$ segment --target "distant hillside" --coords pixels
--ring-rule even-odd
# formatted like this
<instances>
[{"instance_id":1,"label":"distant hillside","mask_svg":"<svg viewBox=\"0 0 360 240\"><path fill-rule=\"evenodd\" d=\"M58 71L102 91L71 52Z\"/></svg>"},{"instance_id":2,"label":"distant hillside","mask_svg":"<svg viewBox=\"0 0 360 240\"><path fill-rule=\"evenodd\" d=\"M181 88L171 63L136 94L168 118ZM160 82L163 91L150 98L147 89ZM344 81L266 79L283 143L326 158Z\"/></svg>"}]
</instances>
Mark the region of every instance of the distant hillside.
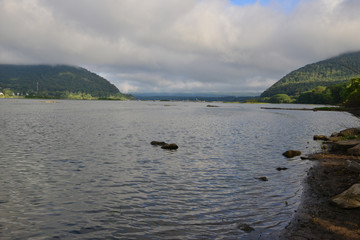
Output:
<instances>
[{"instance_id":1,"label":"distant hillside","mask_svg":"<svg viewBox=\"0 0 360 240\"><path fill-rule=\"evenodd\" d=\"M295 96L307 91L312 90L319 86L328 86L347 82L360 74L360 51L358 52L348 53L312 64L307 65L290 73L281 79L261 94L261 97L270 97L279 94L286 94L290 96Z\"/></svg>"},{"instance_id":2,"label":"distant hillside","mask_svg":"<svg viewBox=\"0 0 360 240\"><path fill-rule=\"evenodd\" d=\"M83 68L65 65L14 65L0 64L0 90L9 89L13 92L20 95L61 97L66 93L78 93L90 95L97 98L107 98L114 96L127 98L128 96L120 93L120 92L115 86L105 79Z\"/></svg>"}]
</instances>

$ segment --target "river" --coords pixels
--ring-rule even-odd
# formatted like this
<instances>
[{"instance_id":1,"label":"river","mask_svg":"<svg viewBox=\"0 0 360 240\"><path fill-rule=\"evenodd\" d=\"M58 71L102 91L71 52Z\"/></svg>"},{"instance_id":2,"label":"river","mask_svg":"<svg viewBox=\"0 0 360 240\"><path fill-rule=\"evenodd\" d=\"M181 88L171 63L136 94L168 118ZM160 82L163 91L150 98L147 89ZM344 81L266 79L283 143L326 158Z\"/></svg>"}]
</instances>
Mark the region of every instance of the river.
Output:
<instances>
[{"instance_id":1,"label":"river","mask_svg":"<svg viewBox=\"0 0 360 240\"><path fill-rule=\"evenodd\" d=\"M285 227L299 204L302 191L302 182L312 163L298 158L288 159L282 156L283 152L290 149L299 150L306 154L320 151L320 144L311 138L316 134L329 135L333 132L359 125L360 120L350 114L341 112L288 111L261 109L262 104L239 104L211 103L220 107L206 107L207 103L182 102L94 101L0 99L0 239L213 239L266 239L266 235ZM180 148L174 151L164 150L149 143L154 140L177 144ZM242 224L248 224L256 230L248 233L238 228ZM276 167L287 167L286 171L277 171ZM266 176L269 181L261 181L256 178ZM310 107L304 105L294 107Z\"/></svg>"}]
</instances>

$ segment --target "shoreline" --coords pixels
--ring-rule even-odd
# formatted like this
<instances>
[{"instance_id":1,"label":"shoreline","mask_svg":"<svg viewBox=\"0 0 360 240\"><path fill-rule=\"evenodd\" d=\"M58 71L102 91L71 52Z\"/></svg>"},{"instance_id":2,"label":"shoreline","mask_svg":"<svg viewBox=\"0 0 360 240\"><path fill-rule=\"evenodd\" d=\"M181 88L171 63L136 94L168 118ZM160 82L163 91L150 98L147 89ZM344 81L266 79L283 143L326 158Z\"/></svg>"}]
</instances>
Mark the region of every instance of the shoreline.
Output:
<instances>
[{"instance_id":1,"label":"shoreline","mask_svg":"<svg viewBox=\"0 0 360 240\"><path fill-rule=\"evenodd\" d=\"M303 181L304 191L303 191L300 204L289 223L284 229L270 235L267 239L292 240L320 239L335 240L351 240L360 239L360 208L348 209L343 209L330 202L331 198L341 193L353 185L360 182L360 171L350 171L346 160L352 160L360 163L360 156L354 156L343 153L331 152L325 153L316 153L309 156L309 160L315 161L314 165L305 174L307 174ZM359 112L351 113L358 116Z\"/></svg>"},{"instance_id":2,"label":"shoreline","mask_svg":"<svg viewBox=\"0 0 360 240\"><path fill-rule=\"evenodd\" d=\"M292 108L274 107L261 107L261 109L270 110L278 110L303 111L315 111L313 112L319 111L323 111L347 112L352 114L357 117L360 117L360 108L353 108L335 107L328 107L310 108Z\"/></svg>"}]
</instances>

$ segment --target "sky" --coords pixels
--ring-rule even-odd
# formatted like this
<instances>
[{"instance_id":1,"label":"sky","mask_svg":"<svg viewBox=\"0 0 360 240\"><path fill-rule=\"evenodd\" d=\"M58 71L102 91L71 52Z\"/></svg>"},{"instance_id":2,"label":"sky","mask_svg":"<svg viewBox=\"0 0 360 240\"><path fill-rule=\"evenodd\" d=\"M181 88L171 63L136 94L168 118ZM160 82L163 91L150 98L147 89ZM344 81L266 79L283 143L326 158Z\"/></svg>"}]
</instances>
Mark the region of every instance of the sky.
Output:
<instances>
[{"instance_id":1,"label":"sky","mask_svg":"<svg viewBox=\"0 0 360 240\"><path fill-rule=\"evenodd\" d=\"M174 93L221 93L242 95L262 92L288 73L305 65L347 52L360 50L360 1L356 0L181 0L60 0L0 0L0 64L66 64L84 67L107 79L125 93L161 92Z\"/></svg>"}]
</instances>

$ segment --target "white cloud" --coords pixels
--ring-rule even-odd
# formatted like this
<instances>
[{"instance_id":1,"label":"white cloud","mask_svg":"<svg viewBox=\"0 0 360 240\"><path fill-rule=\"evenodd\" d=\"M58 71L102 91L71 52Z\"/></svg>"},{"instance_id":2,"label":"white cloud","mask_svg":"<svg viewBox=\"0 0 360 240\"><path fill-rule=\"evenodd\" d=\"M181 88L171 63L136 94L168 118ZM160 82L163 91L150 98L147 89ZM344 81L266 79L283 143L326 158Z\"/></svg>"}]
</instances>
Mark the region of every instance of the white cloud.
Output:
<instances>
[{"instance_id":1,"label":"white cloud","mask_svg":"<svg viewBox=\"0 0 360 240\"><path fill-rule=\"evenodd\" d=\"M137 91L141 92L160 91L208 91L233 92L260 91L264 90L287 73L303 65L352 50L360 50L360 16L357 9L360 9L360 2L355 0L299 0L289 13L283 10L286 6L279 6L279 1L275 0L266 5L262 5L258 2L252 5L236 6L225 0L154 0L150 1L130 0L79 0L75 1L65 0L0 0L0 63L60 63L90 66L89 70L104 73L108 79L125 92Z\"/></svg>"}]
</instances>

